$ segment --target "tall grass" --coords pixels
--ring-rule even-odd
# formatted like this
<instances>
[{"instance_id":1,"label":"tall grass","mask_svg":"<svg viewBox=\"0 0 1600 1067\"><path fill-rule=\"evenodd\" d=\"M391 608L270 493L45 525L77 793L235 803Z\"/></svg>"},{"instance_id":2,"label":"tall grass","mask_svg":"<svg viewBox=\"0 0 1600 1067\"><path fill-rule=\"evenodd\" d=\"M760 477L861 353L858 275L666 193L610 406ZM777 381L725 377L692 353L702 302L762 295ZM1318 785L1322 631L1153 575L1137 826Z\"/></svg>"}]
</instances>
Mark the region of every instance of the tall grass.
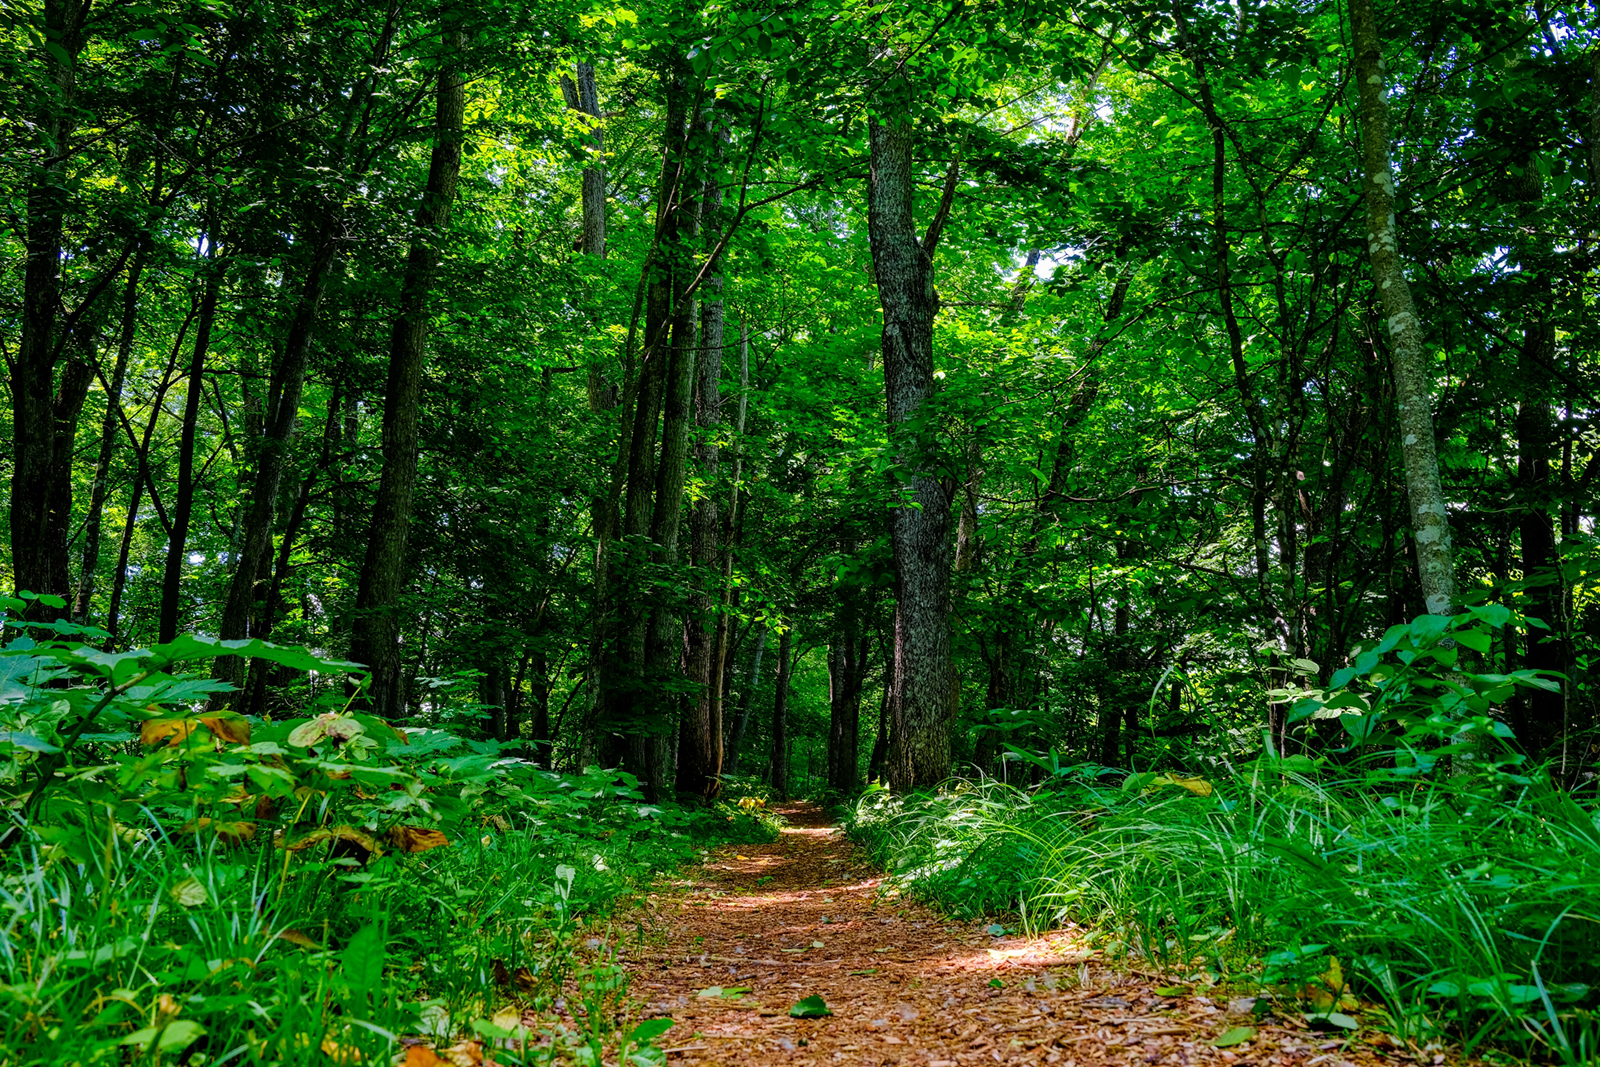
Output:
<instances>
[{"instance_id":1,"label":"tall grass","mask_svg":"<svg viewBox=\"0 0 1600 1067\"><path fill-rule=\"evenodd\" d=\"M964 912L1017 910L1031 926L1075 921L1098 929L1111 947L1186 971L1203 967L1239 983L1287 993L1326 972L1335 958L1360 999L1381 1004L1395 1029L1414 1039L1447 1029L1471 1048L1489 1040L1582 1062L1595 1054L1595 987L1600 985L1600 835L1595 816L1538 776L1518 787L1442 777L1392 787L1272 772L1217 783L1209 796L1136 776L1129 790L1082 775L1031 795L989 781L903 801L872 792L853 809L851 829L910 891Z\"/></svg>"},{"instance_id":2,"label":"tall grass","mask_svg":"<svg viewBox=\"0 0 1600 1067\"><path fill-rule=\"evenodd\" d=\"M614 1012L619 973L606 959L608 913L620 894L654 871L683 862L716 838L769 835L755 820L726 811L716 816L665 806L618 805L569 811L573 824L541 825L530 816L420 855L386 854L360 863L315 850L293 854L268 847L231 848L216 838L166 834L170 821L151 817L145 828L113 827L92 862L73 861L33 833L0 858L0 1063L8 1067L129 1062L207 1064L387 1063L404 1036L437 1036L441 1047L461 1038L499 1035L491 1020L506 1007L543 1012L564 994L569 1016L584 1020L586 1002ZM592 1019L606 1033L577 1035L574 1042L609 1040L616 1018ZM547 1050L525 1062L546 1062L554 1052L548 1035L534 1037ZM520 1062L515 1054L500 1050L499 1062Z\"/></svg>"}]
</instances>

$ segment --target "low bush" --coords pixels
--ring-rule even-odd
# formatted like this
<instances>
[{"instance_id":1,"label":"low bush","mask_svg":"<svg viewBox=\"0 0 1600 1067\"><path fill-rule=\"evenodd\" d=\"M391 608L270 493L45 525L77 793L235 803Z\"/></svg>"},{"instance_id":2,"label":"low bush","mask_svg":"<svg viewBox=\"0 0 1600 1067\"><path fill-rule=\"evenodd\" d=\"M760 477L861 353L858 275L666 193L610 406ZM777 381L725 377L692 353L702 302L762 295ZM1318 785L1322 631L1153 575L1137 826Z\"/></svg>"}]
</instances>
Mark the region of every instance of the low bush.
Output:
<instances>
[{"instance_id":1,"label":"low bush","mask_svg":"<svg viewBox=\"0 0 1600 1067\"><path fill-rule=\"evenodd\" d=\"M166 646L110 656L82 643L70 626L14 637L0 654L0 802L7 816L0 867L0 1059L9 1065L123 1063L247 1064L388 1062L403 1040L500 1042L499 1062L542 1061L558 1047L598 1064L602 1046L629 1037L632 1055L650 1060L649 1031L617 1032L626 978L608 957L613 902L644 878L693 858L717 840L771 839L767 816L726 804L710 810L646 803L631 775L608 771L558 775L519 757L512 747L428 730L401 730L341 706L319 705L303 717L265 723L206 706L221 687L196 669L218 655L248 653L304 670L345 671L347 665L259 642L218 643L188 637ZM545 1013L560 1004L567 1026L541 1035L523 1029L524 1012Z\"/></svg>"},{"instance_id":2,"label":"low bush","mask_svg":"<svg viewBox=\"0 0 1600 1067\"><path fill-rule=\"evenodd\" d=\"M993 782L959 783L937 794L897 799L879 790L861 798L849 827L907 890L963 913L1017 911L1031 928L1073 921L1094 928L1110 949L1301 1003L1321 1025L1355 1024L1345 1007L1363 1001L1403 1036L1414 1040L1448 1031L1472 1049L1488 1041L1524 1054L1540 1050L1576 1064L1595 1055L1600 959L1600 820L1504 744L1506 730L1488 712L1517 685L1539 684L1536 677L1476 675L1457 671L1461 633L1476 642L1471 620L1400 627L1328 691L1295 693L1298 717L1340 712L1349 745L1321 756L1269 754L1226 775L1203 778L1172 770L1129 775L1020 752L1046 769L1046 783L1029 793Z\"/></svg>"}]
</instances>

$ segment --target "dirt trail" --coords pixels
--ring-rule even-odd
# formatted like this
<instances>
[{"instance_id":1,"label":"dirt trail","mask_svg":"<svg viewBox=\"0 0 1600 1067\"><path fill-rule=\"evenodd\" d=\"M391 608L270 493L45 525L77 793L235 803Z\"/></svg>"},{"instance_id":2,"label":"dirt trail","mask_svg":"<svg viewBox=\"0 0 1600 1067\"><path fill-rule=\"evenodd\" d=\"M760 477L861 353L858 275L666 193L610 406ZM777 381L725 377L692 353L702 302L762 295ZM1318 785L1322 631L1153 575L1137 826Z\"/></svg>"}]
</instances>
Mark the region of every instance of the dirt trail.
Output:
<instances>
[{"instance_id":1,"label":"dirt trail","mask_svg":"<svg viewBox=\"0 0 1600 1067\"><path fill-rule=\"evenodd\" d=\"M662 1041L671 1064L903 1064L936 1067L996 1063L1034 1063L1084 1067L1112 1064L1264 1064L1336 1067L1443 1061L1359 1044L1282 1022L1265 1024L1203 995L1157 996L1166 983L1153 975L1119 973L1101 964L1095 951L1069 933L1044 937L990 936L986 924L954 921L882 893L882 874L815 808L797 806L783 810L790 824L777 843L721 848L678 889L651 898L653 937L622 961L634 973L633 993L645 1000L645 1017L670 1015L676 1023ZM821 997L834 1014L822 1019L791 1019L789 1008L809 995ZM1255 1026L1256 1038L1223 1050L1210 1043L1233 1027Z\"/></svg>"}]
</instances>

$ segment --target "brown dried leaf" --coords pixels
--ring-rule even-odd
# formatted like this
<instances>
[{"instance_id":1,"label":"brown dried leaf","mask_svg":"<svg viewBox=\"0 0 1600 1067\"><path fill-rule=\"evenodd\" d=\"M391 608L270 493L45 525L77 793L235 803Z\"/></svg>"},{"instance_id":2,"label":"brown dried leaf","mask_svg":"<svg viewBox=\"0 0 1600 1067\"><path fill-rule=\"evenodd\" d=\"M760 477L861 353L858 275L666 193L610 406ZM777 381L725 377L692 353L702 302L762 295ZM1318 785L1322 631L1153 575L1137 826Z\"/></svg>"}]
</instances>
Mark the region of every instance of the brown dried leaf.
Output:
<instances>
[{"instance_id":1,"label":"brown dried leaf","mask_svg":"<svg viewBox=\"0 0 1600 1067\"><path fill-rule=\"evenodd\" d=\"M303 933L294 929L286 929L275 935L279 938L301 947L313 950L320 950L321 946Z\"/></svg>"},{"instance_id":2,"label":"brown dried leaf","mask_svg":"<svg viewBox=\"0 0 1600 1067\"><path fill-rule=\"evenodd\" d=\"M389 834L390 841L397 850L409 853L418 853L449 845L449 839L441 831L415 826L401 825L393 828Z\"/></svg>"}]
</instances>

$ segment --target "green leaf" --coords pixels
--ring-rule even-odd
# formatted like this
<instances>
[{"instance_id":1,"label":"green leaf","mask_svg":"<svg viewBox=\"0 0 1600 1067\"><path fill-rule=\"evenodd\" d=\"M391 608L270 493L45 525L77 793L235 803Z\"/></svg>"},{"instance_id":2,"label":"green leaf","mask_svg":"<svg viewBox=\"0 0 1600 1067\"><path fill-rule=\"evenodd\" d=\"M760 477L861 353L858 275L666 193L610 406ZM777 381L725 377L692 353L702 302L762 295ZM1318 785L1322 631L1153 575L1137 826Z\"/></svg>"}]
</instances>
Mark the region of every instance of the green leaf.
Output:
<instances>
[{"instance_id":1,"label":"green leaf","mask_svg":"<svg viewBox=\"0 0 1600 1067\"><path fill-rule=\"evenodd\" d=\"M1305 1018L1314 1027L1320 1029L1334 1029L1355 1030L1359 1028L1359 1022L1350 1016L1339 1012L1329 1012L1327 1013L1308 1013Z\"/></svg>"},{"instance_id":2,"label":"green leaf","mask_svg":"<svg viewBox=\"0 0 1600 1067\"><path fill-rule=\"evenodd\" d=\"M385 943L381 929L376 925L367 925L356 933L340 956L340 966L342 974L355 992L375 991L381 987L385 956Z\"/></svg>"},{"instance_id":3,"label":"green leaf","mask_svg":"<svg viewBox=\"0 0 1600 1067\"><path fill-rule=\"evenodd\" d=\"M634 1044L643 1044L651 1041L665 1033L675 1024L671 1018L659 1017L641 1022L628 1036L627 1041Z\"/></svg>"},{"instance_id":4,"label":"green leaf","mask_svg":"<svg viewBox=\"0 0 1600 1067\"><path fill-rule=\"evenodd\" d=\"M1255 1027L1241 1026L1229 1029L1211 1043L1214 1047L1223 1048L1235 1046L1253 1040L1256 1035Z\"/></svg>"},{"instance_id":5,"label":"green leaf","mask_svg":"<svg viewBox=\"0 0 1600 1067\"><path fill-rule=\"evenodd\" d=\"M988 986L992 988L1000 989L1005 987L1005 983L1001 978L996 977L989 980Z\"/></svg>"},{"instance_id":6,"label":"green leaf","mask_svg":"<svg viewBox=\"0 0 1600 1067\"><path fill-rule=\"evenodd\" d=\"M832 1015L831 1011L819 996L813 995L805 998L796 1003L789 1011L790 1016L796 1018L820 1018Z\"/></svg>"}]
</instances>

